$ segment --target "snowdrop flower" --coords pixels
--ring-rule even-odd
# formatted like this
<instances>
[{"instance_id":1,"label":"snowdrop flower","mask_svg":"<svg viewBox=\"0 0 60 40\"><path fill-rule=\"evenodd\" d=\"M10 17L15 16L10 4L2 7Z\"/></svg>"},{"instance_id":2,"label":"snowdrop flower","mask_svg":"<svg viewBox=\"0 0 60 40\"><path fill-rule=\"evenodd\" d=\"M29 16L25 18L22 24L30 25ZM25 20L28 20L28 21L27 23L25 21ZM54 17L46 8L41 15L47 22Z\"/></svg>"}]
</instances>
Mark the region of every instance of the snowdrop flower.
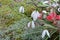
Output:
<instances>
[{"instance_id":1,"label":"snowdrop flower","mask_svg":"<svg viewBox=\"0 0 60 40\"><path fill-rule=\"evenodd\" d=\"M31 27L34 28L35 28L35 25L33 20L32 23Z\"/></svg>"},{"instance_id":2,"label":"snowdrop flower","mask_svg":"<svg viewBox=\"0 0 60 40\"><path fill-rule=\"evenodd\" d=\"M42 33L42 38L44 38L46 34L47 34L50 39L50 35L48 31L49 30L44 30Z\"/></svg>"},{"instance_id":3,"label":"snowdrop flower","mask_svg":"<svg viewBox=\"0 0 60 40\"><path fill-rule=\"evenodd\" d=\"M24 7L22 5L19 9L19 12L24 13Z\"/></svg>"},{"instance_id":4,"label":"snowdrop flower","mask_svg":"<svg viewBox=\"0 0 60 40\"><path fill-rule=\"evenodd\" d=\"M60 8L58 8L59 13L60 12Z\"/></svg>"},{"instance_id":5,"label":"snowdrop flower","mask_svg":"<svg viewBox=\"0 0 60 40\"><path fill-rule=\"evenodd\" d=\"M57 3L54 3L50 6L56 7L60 4Z\"/></svg>"},{"instance_id":6,"label":"snowdrop flower","mask_svg":"<svg viewBox=\"0 0 60 40\"><path fill-rule=\"evenodd\" d=\"M34 21L32 21L28 23L28 27L32 26L30 27L35 28L35 24Z\"/></svg>"},{"instance_id":7,"label":"snowdrop flower","mask_svg":"<svg viewBox=\"0 0 60 40\"><path fill-rule=\"evenodd\" d=\"M44 10L41 12L46 13L48 13Z\"/></svg>"},{"instance_id":8,"label":"snowdrop flower","mask_svg":"<svg viewBox=\"0 0 60 40\"><path fill-rule=\"evenodd\" d=\"M35 22L37 19L40 15L40 13L39 12L35 10L35 11L32 12L31 16Z\"/></svg>"},{"instance_id":9,"label":"snowdrop flower","mask_svg":"<svg viewBox=\"0 0 60 40\"><path fill-rule=\"evenodd\" d=\"M49 1L44 1L43 4L49 3Z\"/></svg>"},{"instance_id":10,"label":"snowdrop flower","mask_svg":"<svg viewBox=\"0 0 60 40\"><path fill-rule=\"evenodd\" d=\"M45 19L47 15L46 16L47 11L43 10L42 12L44 13L43 18Z\"/></svg>"}]
</instances>

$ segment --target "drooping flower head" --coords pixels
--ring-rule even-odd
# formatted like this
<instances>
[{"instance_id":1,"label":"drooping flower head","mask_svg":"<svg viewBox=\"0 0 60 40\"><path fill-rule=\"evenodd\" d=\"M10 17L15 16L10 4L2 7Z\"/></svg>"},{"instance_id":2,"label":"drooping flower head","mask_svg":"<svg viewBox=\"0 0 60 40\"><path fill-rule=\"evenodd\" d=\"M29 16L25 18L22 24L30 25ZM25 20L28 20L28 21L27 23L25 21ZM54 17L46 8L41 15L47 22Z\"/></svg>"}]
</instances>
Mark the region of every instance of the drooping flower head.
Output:
<instances>
[{"instance_id":1,"label":"drooping flower head","mask_svg":"<svg viewBox=\"0 0 60 40\"><path fill-rule=\"evenodd\" d=\"M45 10L42 11L43 15L44 20L47 16L47 11Z\"/></svg>"},{"instance_id":2,"label":"drooping flower head","mask_svg":"<svg viewBox=\"0 0 60 40\"><path fill-rule=\"evenodd\" d=\"M28 24L28 27L32 26L30 27L35 28L35 24L34 21L30 21Z\"/></svg>"},{"instance_id":3,"label":"drooping flower head","mask_svg":"<svg viewBox=\"0 0 60 40\"><path fill-rule=\"evenodd\" d=\"M31 17L32 17L34 21L36 21L40 15L40 13L39 12L35 10L35 11L32 12Z\"/></svg>"},{"instance_id":4,"label":"drooping flower head","mask_svg":"<svg viewBox=\"0 0 60 40\"><path fill-rule=\"evenodd\" d=\"M48 30L43 30L42 34L42 38L46 37L44 36L47 35L50 39L50 32L49 34Z\"/></svg>"},{"instance_id":5,"label":"drooping flower head","mask_svg":"<svg viewBox=\"0 0 60 40\"><path fill-rule=\"evenodd\" d=\"M57 2L55 3L54 3L50 6L57 7L59 4Z\"/></svg>"},{"instance_id":6,"label":"drooping flower head","mask_svg":"<svg viewBox=\"0 0 60 40\"><path fill-rule=\"evenodd\" d=\"M24 13L24 7L22 5L19 9L19 12Z\"/></svg>"},{"instance_id":7,"label":"drooping flower head","mask_svg":"<svg viewBox=\"0 0 60 40\"><path fill-rule=\"evenodd\" d=\"M44 10L41 12L46 13L48 13Z\"/></svg>"}]
</instances>

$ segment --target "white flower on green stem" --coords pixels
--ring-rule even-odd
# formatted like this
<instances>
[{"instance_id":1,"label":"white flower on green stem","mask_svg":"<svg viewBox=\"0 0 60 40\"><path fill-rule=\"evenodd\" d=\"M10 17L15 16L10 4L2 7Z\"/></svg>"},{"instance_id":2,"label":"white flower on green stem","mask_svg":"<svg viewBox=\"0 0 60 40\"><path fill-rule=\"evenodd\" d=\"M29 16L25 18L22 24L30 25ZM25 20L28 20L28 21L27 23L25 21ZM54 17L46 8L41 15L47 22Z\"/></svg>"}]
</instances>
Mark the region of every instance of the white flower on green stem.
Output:
<instances>
[{"instance_id":1,"label":"white flower on green stem","mask_svg":"<svg viewBox=\"0 0 60 40\"><path fill-rule=\"evenodd\" d=\"M44 13L43 18L46 18L48 16L46 15L47 11L45 10L43 10L42 13Z\"/></svg>"},{"instance_id":2,"label":"white flower on green stem","mask_svg":"<svg viewBox=\"0 0 60 40\"><path fill-rule=\"evenodd\" d=\"M35 10L35 11L32 12L31 16L35 22L37 19L40 15L40 13L39 12Z\"/></svg>"},{"instance_id":3,"label":"white flower on green stem","mask_svg":"<svg viewBox=\"0 0 60 40\"><path fill-rule=\"evenodd\" d=\"M41 12L46 13L48 12L44 10Z\"/></svg>"},{"instance_id":4,"label":"white flower on green stem","mask_svg":"<svg viewBox=\"0 0 60 40\"><path fill-rule=\"evenodd\" d=\"M60 5L58 3L54 3L50 6L56 7Z\"/></svg>"},{"instance_id":5,"label":"white flower on green stem","mask_svg":"<svg viewBox=\"0 0 60 40\"><path fill-rule=\"evenodd\" d=\"M28 27L32 26L30 27L35 28L35 24L34 21L30 21L28 24Z\"/></svg>"},{"instance_id":6,"label":"white flower on green stem","mask_svg":"<svg viewBox=\"0 0 60 40\"><path fill-rule=\"evenodd\" d=\"M31 27L34 28L35 28L35 24L33 20L32 23Z\"/></svg>"},{"instance_id":7,"label":"white flower on green stem","mask_svg":"<svg viewBox=\"0 0 60 40\"><path fill-rule=\"evenodd\" d=\"M46 37L44 36L47 35L50 39L50 34L49 34L48 30L43 30L42 34L42 38Z\"/></svg>"},{"instance_id":8,"label":"white flower on green stem","mask_svg":"<svg viewBox=\"0 0 60 40\"><path fill-rule=\"evenodd\" d=\"M43 4L45 4L49 3L49 1L44 1Z\"/></svg>"},{"instance_id":9,"label":"white flower on green stem","mask_svg":"<svg viewBox=\"0 0 60 40\"><path fill-rule=\"evenodd\" d=\"M24 13L24 7L22 5L19 9L19 12Z\"/></svg>"}]
</instances>

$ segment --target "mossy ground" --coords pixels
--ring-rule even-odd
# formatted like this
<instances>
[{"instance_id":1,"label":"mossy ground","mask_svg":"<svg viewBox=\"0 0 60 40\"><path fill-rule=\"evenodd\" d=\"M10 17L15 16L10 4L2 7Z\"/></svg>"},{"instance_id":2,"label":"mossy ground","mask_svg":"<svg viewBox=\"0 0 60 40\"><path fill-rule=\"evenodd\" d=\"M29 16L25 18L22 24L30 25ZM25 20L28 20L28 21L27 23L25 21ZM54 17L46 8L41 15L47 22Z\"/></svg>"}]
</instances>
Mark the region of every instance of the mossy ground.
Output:
<instances>
[{"instance_id":1,"label":"mossy ground","mask_svg":"<svg viewBox=\"0 0 60 40\"><path fill-rule=\"evenodd\" d=\"M33 9L37 9L34 7L36 6L28 5L25 0L23 1L17 2L14 0L0 0L0 5L1 3L0 8L0 18L1 16L0 20L2 20L0 21L2 24L3 27L5 23L5 25L11 25L9 24L13 23L13 21L19 20L24 17L26 16L24 15L30 16L30 15L33 10ZM19 8L20 6L24 6L25 10L25 13L23 14L19 13ZM1 19L2 17L3 19ZM1 21L3 20L3 22ZM17 0L17 1L18 1L19 0ZM23 15L25 16L22 16Z\"/></svg>"}]
</instances>

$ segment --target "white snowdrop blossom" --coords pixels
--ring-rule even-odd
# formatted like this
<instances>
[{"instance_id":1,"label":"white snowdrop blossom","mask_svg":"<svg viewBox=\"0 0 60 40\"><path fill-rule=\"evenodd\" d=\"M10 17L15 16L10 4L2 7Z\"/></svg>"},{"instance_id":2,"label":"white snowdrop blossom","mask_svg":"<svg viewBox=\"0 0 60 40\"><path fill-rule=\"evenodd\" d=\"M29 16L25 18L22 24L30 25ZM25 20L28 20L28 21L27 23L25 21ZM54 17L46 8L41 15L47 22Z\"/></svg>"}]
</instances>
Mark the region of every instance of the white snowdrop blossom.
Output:
<instances>
[{"instance_id":1,"label":"white snowdrop blossom","mask_svg":"<svg viewBox=\"0 0 60 40\"><path fill-rule=\"evenodd\" d=\"M58 12L60 12L60 8L58 8Z\"/></svg>"},{"instance_id":2,"label":"white snowdrop blossom","mask_svg":"<svg viewBox=\"0 0 60 40\"><path fill-rule=\"evenodd\" d=\"M35 25L33 20L32 23L31 27L34 28L35 28Z\"/></svg>"},{"instance_id":3,"label":"white snowdrop blossom","mask_svg":"<svg viewBox=\"0 0 60 40\"><path fill-rule=\"evenodd\" d=\"M57 3L54 3L50 6L56 7L60 4Z\"/></svg>"},{"instance_id":4,"label":"white snowdrop blossom","mask_svg":"<svg viewBox=\"0 0 60 40\"><path fill-rule=\"evenodd\" d=\"M44 1L43 4L45 4L49 3L49 1Z\"/></svg>"},{"instance_id":5,"label":"white snowdrop blossom","mask_svg":"<svg viewBox=\"0 0 60 40\"><path fill-rule=\"evenodd\" d=\"M35 10L35 11L32 12L31 16L35 22L37 19L40 15L40 13L39 12Z\"/></svg>"},{"instance_id":6,"label":"white snowdrop blossom","mask_svg":"<svg viewBox=\"0 0 60 40\"><path fill-rule=\"evenodd\" d=\"M47 15L46 16L47 11L43 10L42 13L44 13L43 18L45 19Z\"/></svg>"},{"instance_id":7,"label":"white snowdrop blossom","mask_svg":"<svg viewBox=\"0 0 60 40\"><path fill-rule=\"evenodd\" d=\"M30 27L35 28L35 24L34 21L30 21L28 24L28 27L32 26Z\"/></svg>"},{"instance_id":8,"label":"white snowdrop blossom","mask_svg":"<svg viewBox=\"0 0 60 40\"><path fill-rule=\"evenodd\" d=\"M24 7L22 5L19 9L19 12L24 13Z\"/></svg>"},{"instance_id":9,"label":"white snowdrop blossom","mask_svg":"<svg viewBox=\"0 0 60 40\"><path fill-rule=\"evenodd\" d=\"M50 35L48 31L49 30L44 30L42 33L42 38L46 37L44 36L47 35L50 39Z\"/></svg>"},{"instance_id":10,"label":"white snowdrop blossom","mask_svg":"<svg viewBox=\"0 0 60 40\"><path fill-rule=\"evenodd\" d=\"M44 10L41 12L46 13L48 12Z\"/></svg>"}]
</instances>

